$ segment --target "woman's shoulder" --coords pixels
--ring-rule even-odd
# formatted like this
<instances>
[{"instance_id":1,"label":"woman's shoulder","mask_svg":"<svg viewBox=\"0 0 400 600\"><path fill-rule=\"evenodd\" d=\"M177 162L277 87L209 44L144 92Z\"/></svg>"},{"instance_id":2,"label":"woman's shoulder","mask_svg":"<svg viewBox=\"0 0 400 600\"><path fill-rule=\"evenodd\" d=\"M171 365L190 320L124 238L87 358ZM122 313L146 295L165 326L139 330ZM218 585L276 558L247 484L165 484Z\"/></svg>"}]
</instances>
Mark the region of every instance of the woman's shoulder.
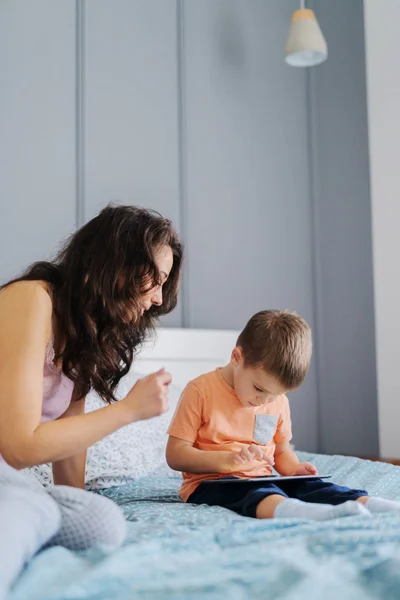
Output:
<instances>
[{"instance_id":1,"label":"woman's shoulder","mask_svg":"<svg viewBox=\"0 0 400 600\"><path fill-rule=\"evenodd\" d=\"M0 293L0 324L16 320L27 323L27 321L36 321L39 327L51 328L51 324L53 309L51 294L47 283L42 281L17 281L2 289Z\"/></svg>"},{"instance_id":2,"label":"woman's shoulder","mask_svg":"<svg viewBox=\"0 0 400 600\"><path fill-rule=\"evenodd\" d=\"M49 285L47 282L41 281L17 281L10 284L1 290L0 295L0 302L7 303L5 302L18 301L29 303L33 302L38 306L42 306L44 310L49 308L52 309L52 302Z\"/></svg>"}]
</instances>

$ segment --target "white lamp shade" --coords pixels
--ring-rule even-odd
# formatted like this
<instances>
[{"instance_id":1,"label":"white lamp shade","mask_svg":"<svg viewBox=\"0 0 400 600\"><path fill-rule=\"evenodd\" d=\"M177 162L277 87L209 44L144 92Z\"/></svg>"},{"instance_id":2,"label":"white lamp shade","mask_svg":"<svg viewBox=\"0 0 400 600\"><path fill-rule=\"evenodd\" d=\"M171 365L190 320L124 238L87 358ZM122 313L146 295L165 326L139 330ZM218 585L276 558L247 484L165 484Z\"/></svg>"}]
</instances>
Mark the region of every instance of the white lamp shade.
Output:
<instances>
[{"instance_id":1,"label":"white lamp shade","mask_svg":"<svg viewBox=\"0 0 400 600\"><path fill-rule=\"evenodd\" d=\"M289 65L299 67L305 67L318 65L326 60L328 55L327 44L313 11L309 9L300 9L293 13L286 46L286 61Z\"/></svg>"}]
</instances>

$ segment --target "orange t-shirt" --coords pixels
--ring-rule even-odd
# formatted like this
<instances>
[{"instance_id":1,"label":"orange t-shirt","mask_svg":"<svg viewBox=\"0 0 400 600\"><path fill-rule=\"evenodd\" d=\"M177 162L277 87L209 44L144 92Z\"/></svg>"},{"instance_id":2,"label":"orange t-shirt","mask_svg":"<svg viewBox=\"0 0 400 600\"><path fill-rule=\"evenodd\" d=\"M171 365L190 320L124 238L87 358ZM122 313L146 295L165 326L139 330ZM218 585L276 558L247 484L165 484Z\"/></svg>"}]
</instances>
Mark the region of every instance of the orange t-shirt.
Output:
<instances>
[{"instance_id":1,"label":"orange t-shirt","mask_svg":"<svg viewBox=\"0 0 400 600\"><path fill-rule=\"evenodd\" d=\"M234 390L222 377L221 370L217 369L201 376L189 383L183 393L168 431L171 436L191 442L195 448L207 451L225 451L240 452L242 448L254 443L260 445L271 459L273 459L276 443L282 443L291 440L292 436L289 404L286 396L282 395L270 402L258 407L246 407L241 404ZM183 473L183 483L180 490L181 497L185 502L202 481L221 478L227 475L215 473L203 474ZM271 475L271 468L267 463L261 462L252 471L242 472L233 472L228 475L245 478Z\"/></svg>"}]
</instances>

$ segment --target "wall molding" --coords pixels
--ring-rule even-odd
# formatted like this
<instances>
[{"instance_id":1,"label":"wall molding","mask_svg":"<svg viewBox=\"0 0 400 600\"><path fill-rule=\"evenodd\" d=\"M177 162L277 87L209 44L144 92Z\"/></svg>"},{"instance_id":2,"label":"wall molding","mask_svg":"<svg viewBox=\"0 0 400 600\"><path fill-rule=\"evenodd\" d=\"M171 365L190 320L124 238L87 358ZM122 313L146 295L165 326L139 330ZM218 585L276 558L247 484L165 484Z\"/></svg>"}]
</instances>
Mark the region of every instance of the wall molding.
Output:
<instances>
[{"instance_id":1,"label":"wall molding","mask_svg":"<svg viewBox=\"0 0 400 600\"><path fill-rule=\"evenodd\" d=\"M321 409L320 403L321 395L321 368L323 376L325 364L323 353L323 344L320 344L320 336L323 329L322 324L323 315L321 308L322 303L321 282L321 271L322 267L318 250L321 243L318 225L318 204L317 200L319 195L317 172L318 166L317 137L317 129L315 121L315 103L314 99L315 73L313 69L308 69L306 73L306 94L307 142L308 169L311 225L311 237L310 244L312 272L313 319L314 323L313 332L313 360L315 372L315 380L317 397L316 410L317 432L317 447L320 452L323 445L322 436Z\"/></svg>"},{"instance_id":2,"label":"wall molding","mask_svg":"<svg viewBox=\"0 0 400 600\"><path fill-rule=\"evenodd\" d=\"M76 43L75 50L76 82L75 97L76 119L76 144L75 148L76 156L76 228L81 227L85 221L85 0L76 0Z\"/></svg>"},{"instance_id":3,"label":"wall molding","mask_svg":"<svg viewBox=\"0 0 400 600\"><path fill-rule=\"evenodd\" d=\"M331 454L337 452L356 455L377 455L378 449L374 307L368 149L368 124L365 81L365 51L362 0L337 0L340 10L331 3L309 0L310 8L315 8L330 49L328 61L320 67L313 68L308 75L308 94L307 98L310 172L311 233L315 330L315 357L317 361L317 371L319 452Z\"/></svg>"},{"instance_id":4,"label":"wall molding","mask_svg":"<svg viewBox=\"0 0 400 600\"><path fill-rule=\"evenodd\" d=\"M180 234L183 239L187 239L188 235L187 192L186 137L186 109L185 76L184 62L185 50L184 25L184 0L176 0L176 32L177 90L178 154L178 167L179 221ZM187 255L186 255L183 268L183 273L181 291L181 326L185 328L190 327L191 321L190 317L189 284L189 273Z\"/></svg>"}]
</instances>

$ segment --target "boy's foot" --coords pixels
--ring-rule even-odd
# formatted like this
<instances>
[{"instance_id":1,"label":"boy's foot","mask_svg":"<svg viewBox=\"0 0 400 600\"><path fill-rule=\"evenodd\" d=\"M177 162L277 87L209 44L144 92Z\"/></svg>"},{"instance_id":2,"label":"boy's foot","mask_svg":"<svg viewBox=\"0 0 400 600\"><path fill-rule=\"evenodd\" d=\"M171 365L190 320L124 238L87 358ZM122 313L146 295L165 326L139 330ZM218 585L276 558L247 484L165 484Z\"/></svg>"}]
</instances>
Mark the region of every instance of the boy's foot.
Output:
<instances>
[{"instance_id":1,"label":"boy's foot","mask_svg":"<svg viewBox=\"0 0 400 600\"><path fill-rule=\"evenodd\" d=\"M360 503L355 501L347 501L341 504L337 505L302 502L296 499L286 499L279 504L275 510L274 517L280 518L305 519L316 520L320 521L334 519L347 516L371 516L370 511Z\"/></svg>"},{"instance_id":2,"label":"boy's foot","mask_svg":"<svg viewBox=\"0 0 400 600\"><path fill-rule=\"evenodd\" d=\"M378 497L371 497L366 501L365 507L372 513L396 512L400 513L400 502L393 501Z\"/></svg>"}]
</instances>

